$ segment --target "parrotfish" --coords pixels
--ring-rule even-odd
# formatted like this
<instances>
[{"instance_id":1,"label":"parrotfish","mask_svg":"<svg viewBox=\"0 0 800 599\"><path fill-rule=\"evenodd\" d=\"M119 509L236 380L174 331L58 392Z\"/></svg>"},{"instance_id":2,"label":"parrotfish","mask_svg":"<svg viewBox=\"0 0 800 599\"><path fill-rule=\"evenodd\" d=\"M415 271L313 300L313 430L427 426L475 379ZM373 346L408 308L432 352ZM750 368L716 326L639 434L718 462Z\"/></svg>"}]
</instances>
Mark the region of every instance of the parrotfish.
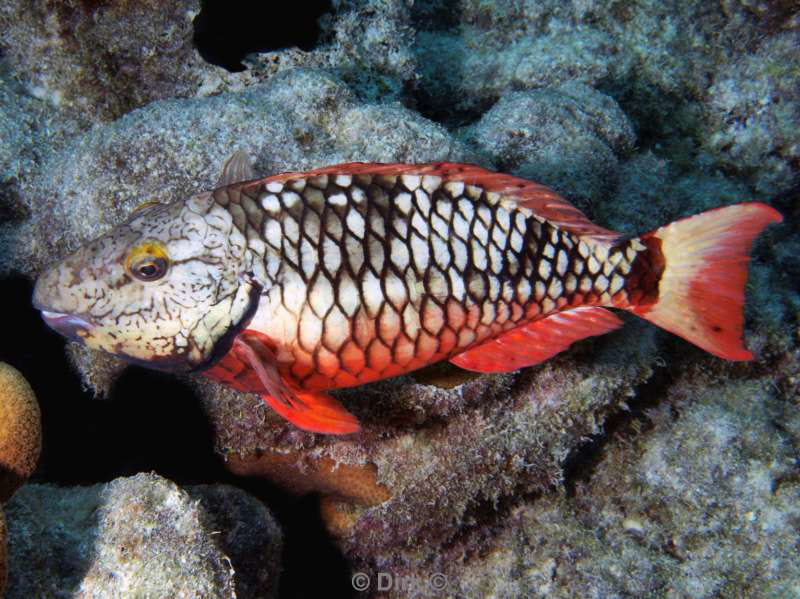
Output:
<instances>
[{"instance_id":1,"label":"parrotfish","mask_svg":"<svg viewBox=\"0 0 800 599\"><path fill-rule=\"evenodd\" d=\"M446 163L416 165L352 163L255 179L245 155L237 151L225 165L218 187L169 204L148 203L133 212L124 223L45 270L36 283L33 302L53 329L88 346L152 368L202 374L242 391L259 393L270 407L299 428L332 435L359 431L359 421L326 392L402 375L443 359L480 373L506 372L540 363L585 338L609 332L623 323L609 308L629 311L728 361L753 358L742 344L744 288L751 242L768 224L782 221L780 213L763 203L749 202L711 210L636 236L626 236L594 224L578 209L546 186L471 165Z\"/></svg>"}]
</instances>

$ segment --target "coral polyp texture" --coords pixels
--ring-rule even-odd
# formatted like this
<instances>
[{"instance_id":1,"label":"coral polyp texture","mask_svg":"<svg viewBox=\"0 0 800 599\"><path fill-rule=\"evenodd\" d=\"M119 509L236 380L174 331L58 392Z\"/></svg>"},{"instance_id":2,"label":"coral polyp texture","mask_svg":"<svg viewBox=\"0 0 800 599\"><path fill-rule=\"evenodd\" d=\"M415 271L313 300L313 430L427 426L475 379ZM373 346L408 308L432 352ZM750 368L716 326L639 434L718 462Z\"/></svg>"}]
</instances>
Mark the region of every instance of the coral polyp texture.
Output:
<instances>
[{"instance_id":1,"label":"coral polyp texture","mask_svg":"<svg viewBox=\"0 0 800 599\"><path fill-rule=\"evenodd\" d=\"M21 373L8 364L0 362L0 501L6 501L24 481L28 479L35 470L41 450L42 439L41 420L39 405L32 389Z\"/></svg>"},{"instance_id":2,"label":"coral polyp texture","mask_svg":"<svg viewBox=\"0 0 800 599\"><path fill-rule=\"evenodd\" d=\"M319 528L327 530L346 569L415 582L418 595L567 597L580 596L791 596L797 594L797 463L800 444L800 293L800 171L800 55L796 52L800 13L796 3L764 0L572 2L347 0L319 20L320 42L308 51L292 48L246 57L247 70L233 74L202 61L190 44L197 2L12 2L0 6L0 271L35 278L44 266L110 229L145 202L171 202L214 187L221 166L236 149L249 155L258 176L348 162L467 162L553 186L601 226L635 235L685 216L745 201L764 201L783 213L784 223L769 228L754 244L745 293L744 339L754 361L727 363L632 317L617 332L580 342L543 364L504 375L479 375L441 364L403 377L333 393L362 425L360 433L335 438L303 432L275 415L260 398L184 374L209 420L210 437L229 478L252 490L266 480L295 506L297 494L319 494ZM270 596L280 569L307 572L307 549L326 544L289 528L283 564L277 540L262 546L236 523L236 508L220 520L231 546L217 545L216 524L185 489L146 474L96 487L62 489L46 484L68 476L43 469L45 480L21 487L7 505L11 560L9 598L45 595L54 589L101 589L125 546L143 563L153 555L186 553L201 586L179 586L193 570L162 579L126 566L125 580L145 594L157 580L207 596ZM86 389L113 400L123 362L70 343L67 352ZM225 494L272 540L281 538L258 500L223 487L211 494ZM27 426L23 417L4 437L15 456ZM16 459L16 484L29 475L36 460ZM314 596L320 593L287 586L286 595ZM405 598L409 589L396 585L383 595ZM84 564L85 581L61 563ZM14 339L2 338L8 356L18 350ZM144 529L163 531L161 539L141 538ZM426 585L438 575L447 585L435 591ZM140 518L124 522L136 507Z\"/></svg>"}]
</instances>

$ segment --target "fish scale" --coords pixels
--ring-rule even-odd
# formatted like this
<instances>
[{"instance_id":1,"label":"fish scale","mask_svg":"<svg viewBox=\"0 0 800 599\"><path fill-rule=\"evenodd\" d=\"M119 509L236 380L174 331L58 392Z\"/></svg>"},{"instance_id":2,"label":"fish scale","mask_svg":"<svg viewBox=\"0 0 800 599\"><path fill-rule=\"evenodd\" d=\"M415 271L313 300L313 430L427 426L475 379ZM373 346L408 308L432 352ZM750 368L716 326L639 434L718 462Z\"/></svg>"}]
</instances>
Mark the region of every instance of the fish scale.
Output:
<instances>
[{"instance_id":1,"label":"fish scale","mask_svg":"<svg viewBox=\"0 0 800 599\"><path fill-rule=\"evenodd\" d=\"M623 278L644 246L635 239L613 246L609 243L588 243L477 185L449 182L436 175L370 176L363 175L298 177L284 182L216 189L214 197L218 204L230 212L235 225L250 241L252 269L268 279L269 312L256 317L264 321L264 332L286 351L279 357L282 373L303 388L320 390L360 384L406 372L438 360L448 358L513 328L573 305L626 304L628 300Z\"/></svg>"}]
</instances>

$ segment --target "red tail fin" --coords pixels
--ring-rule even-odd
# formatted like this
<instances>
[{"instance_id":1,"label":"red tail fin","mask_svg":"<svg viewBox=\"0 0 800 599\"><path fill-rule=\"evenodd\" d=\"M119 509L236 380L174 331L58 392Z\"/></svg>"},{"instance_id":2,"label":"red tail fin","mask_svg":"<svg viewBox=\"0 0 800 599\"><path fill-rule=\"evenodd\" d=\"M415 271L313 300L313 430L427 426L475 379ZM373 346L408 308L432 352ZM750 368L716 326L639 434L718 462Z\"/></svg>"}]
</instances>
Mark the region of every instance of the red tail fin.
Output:
<instances>
[{"instance_id":1,"label":"red tail fin","mask_svg":"<svg viewBox=\"0 0 800 599\"><path fill-rule=\"evenodd\" d=\"M747 277L747 264L753 239L769 224L781 222L782 218L777 211L762 203L744 203L709 211L674 222L642 236L643 240L659 241L665 268L658 284L658 300L648 305L631 307L634 313L722 358L739 361L752 359L752 354L742 345L744 287Z\"/></svg>"}]
</instances>

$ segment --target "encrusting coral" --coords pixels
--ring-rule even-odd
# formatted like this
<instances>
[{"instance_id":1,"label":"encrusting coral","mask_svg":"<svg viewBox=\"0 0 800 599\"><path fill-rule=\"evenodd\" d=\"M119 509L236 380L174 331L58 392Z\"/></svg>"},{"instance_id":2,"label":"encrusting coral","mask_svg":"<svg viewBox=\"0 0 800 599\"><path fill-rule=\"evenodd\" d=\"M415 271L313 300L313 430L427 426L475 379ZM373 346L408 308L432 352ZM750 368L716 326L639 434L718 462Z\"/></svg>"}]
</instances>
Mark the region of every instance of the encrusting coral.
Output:
<instances>
[{"instance_id":1,"label":"encrusting coral","mask_svg":"<svg viewBox=\"0 0 800 599\"><path fill-rule=\"evenodd\" d=\"M227 466L233 473L243 476L257 476L269 479L292 492L300 494L315 491L345 499L362 506L375 506L389 499L391 495L388 489L377 481L377 467L373 464L352 464L340 463L328 457L313 457L298 451L271 451L267 450L244 458L235 453L228 454Z\"/></svg>"},{"instance_id":2,"label":"encrusting coral","mask_svg":"<svg viewBox=\"0 0 800 599\"><path fill-rule=\"evenodd\" d=\"M378 468L372 463L357 464L342 463L328 457L290 450L281 451L264 450L243 457L234 451L227 455L226 464L229 470L240 476L254 476L264 478L293 493L300 494L311 492L320 492L320 517L330 533L337 537L346 536L365 509L376 506L391 499L392 495L389 489L378 481Z\"/></svg>"},{"instance_id":3,"label":"encrusting coral","mask_svg":"<svg viewBox=\"0 0 800 599\"><path fill-rule=\"evenodd\" d=\"M36 466L41 449L41 421L39 407L35 396L30 386L21 374L13 367L5 363L0 363L0 501L7 501L14 492L33 472Z\"/></svg>"}]
</instances>

